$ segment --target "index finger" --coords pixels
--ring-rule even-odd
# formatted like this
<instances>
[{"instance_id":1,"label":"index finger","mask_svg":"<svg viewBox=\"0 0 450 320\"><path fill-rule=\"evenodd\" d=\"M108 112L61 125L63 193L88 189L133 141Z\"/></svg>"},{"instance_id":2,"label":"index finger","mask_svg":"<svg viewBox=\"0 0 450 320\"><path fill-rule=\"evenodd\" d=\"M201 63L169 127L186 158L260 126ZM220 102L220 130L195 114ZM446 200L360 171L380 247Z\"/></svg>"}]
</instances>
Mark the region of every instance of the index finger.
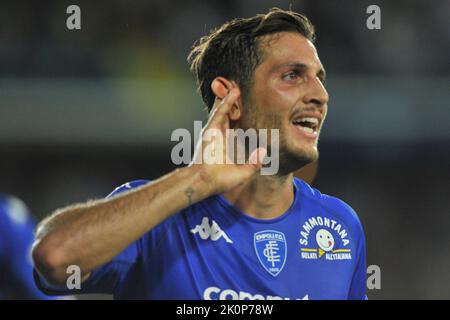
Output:
<instances>
[{"instance_id":1,"label":"index finger","mask_svg":"<svg viewBox=\"0 0 450 320\"><path fill-rule=\"evenodd\" d=\"M221 100L220 100L216 96L216 98L215 102L211 111L210 118L211 120L219 118L226 115L231 109L231 108L235 102L236 102L240 95L240 91L236 88L232 88L228 94Z\"/></svg>"}]
</instances>

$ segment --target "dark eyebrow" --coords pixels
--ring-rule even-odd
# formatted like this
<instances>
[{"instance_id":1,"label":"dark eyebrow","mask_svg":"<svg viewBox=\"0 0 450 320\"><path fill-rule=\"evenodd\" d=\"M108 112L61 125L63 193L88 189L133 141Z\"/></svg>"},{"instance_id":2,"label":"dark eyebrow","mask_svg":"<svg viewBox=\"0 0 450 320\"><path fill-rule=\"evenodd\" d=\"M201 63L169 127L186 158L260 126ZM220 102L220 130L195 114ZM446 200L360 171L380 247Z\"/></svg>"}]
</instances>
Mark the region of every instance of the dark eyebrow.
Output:
<instances>
[{"instance_id":1,"label":"dark eyebrow","mask_svg":"<svg viewBox=\"0 0 450 320\"><path fill-rule=\"evenodd\" d=\"M289 63L278 65L273 67L271 71L274 72L275 72L281 68L286 67L290 67L302 70L305 70L309 68L306 64L298 62L291 62L293 63ZM317 73L317 75L322 82L325 82L326 78L326 73L325 69L321 68Z\"/></svg>"}]
</instances>

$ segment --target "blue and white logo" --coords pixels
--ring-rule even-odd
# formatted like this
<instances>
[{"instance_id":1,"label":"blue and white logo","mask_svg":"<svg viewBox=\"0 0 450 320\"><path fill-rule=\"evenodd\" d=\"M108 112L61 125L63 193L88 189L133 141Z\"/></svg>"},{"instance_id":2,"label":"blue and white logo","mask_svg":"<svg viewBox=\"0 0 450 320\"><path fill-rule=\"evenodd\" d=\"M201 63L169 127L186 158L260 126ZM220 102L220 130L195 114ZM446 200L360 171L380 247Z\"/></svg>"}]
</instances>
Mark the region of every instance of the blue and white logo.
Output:
<instances>
[{"instance_id":1,"label":"blue and white logo","mask_svg":"<svg viewBox=\"0 0 450 320\"><path fill-rule=\"evenodd\" d=\"M270 273L274 277L278 275L282 270L284 266L286 260L287 254L287 246L286 239L284 234L280 232L272 230L264 230L254 234L254 243L255 251L260 262L266 271Z\"/></svg>"}]
</instances>

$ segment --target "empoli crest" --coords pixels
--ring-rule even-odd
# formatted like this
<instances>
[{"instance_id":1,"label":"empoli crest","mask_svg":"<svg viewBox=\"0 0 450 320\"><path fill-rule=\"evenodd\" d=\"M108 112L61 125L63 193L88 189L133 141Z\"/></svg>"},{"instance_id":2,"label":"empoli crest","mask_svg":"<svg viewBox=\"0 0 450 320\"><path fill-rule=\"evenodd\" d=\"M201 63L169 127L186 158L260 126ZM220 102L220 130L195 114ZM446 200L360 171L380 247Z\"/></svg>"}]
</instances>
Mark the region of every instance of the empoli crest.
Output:
<instances>
[{"instance_id":1,"label":"empoli crest","mask_svg":"<svg viewBox=\"0 0 450 320\"><path fill-rule=\"evenodd\" d=\"M256 254L260 262L266 271L270 273L274 277L278 275L282 270L285 264L286 259L287 255L287 246L286 239L284 234L280 232L272 230L264 230L254 234L254 245Z\"/></svg>"}]
</instances>

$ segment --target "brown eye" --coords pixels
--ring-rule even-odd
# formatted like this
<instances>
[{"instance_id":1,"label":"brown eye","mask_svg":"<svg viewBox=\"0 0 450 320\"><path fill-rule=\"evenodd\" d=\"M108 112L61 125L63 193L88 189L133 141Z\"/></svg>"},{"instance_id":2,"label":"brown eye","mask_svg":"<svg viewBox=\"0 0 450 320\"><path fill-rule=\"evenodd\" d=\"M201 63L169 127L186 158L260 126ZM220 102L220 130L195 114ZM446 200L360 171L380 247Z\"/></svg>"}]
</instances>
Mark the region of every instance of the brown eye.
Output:
<instances>
[{"instance_id":1,"label":"brown eye","mask_svg":"<svg viewBox=\"0 0 450 320\"><path fill-rule=\"evenodd\" d=\"M291 71L283 75L283 79L286 80L290 81L292 80L296 80L298 77L298 73L294 71Z\"/></svg>"}]
</instances>

